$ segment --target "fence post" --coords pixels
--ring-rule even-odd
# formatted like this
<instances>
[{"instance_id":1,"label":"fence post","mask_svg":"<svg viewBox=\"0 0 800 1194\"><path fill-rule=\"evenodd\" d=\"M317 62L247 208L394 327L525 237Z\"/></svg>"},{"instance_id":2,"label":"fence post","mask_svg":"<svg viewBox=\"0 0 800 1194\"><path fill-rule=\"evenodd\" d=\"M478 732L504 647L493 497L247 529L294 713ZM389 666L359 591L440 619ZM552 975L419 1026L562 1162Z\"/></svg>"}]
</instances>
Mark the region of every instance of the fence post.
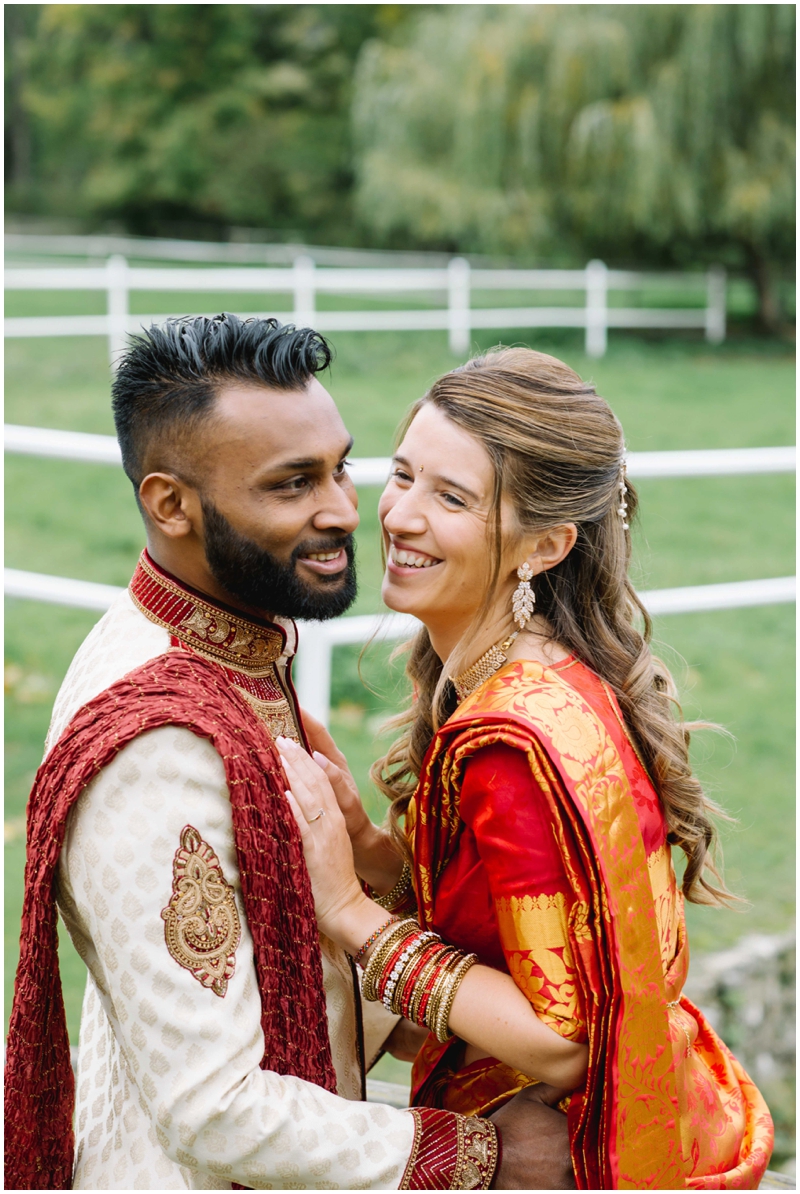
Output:
<instances>
[{"instance_id":1,"label":"fence post","mask_svg":"<svg viewBox=\"0 0 800 1194\"><path fill-rule=\"evenodd\" d=\"M118 356L127 348L127 342L129 307L128 268L126 257L119 255L112 255L106 261L107 289L108 349L112 368L116 365Z\"/></svg>"},{"instance_id":2,"label":"fence post","mask_svg":"<svg viewBox=\"0 0 800 1194\"><path fill-rule=\"evenodd\" d=\"M607 267L601 260L592 260L587 264L585 272L586 300L586 324L585 347L587 355L594 357L604 357L607 346Z\"/></svg>"},{"instance_id":3,"label":"fence post","mask_svg":"<svg viewBox=\"0 0 800 1194\"><path fill-rule=\"evenodd\" d=\"M716 266L707 271L707 303L705 315L705 337L711 343L720 343L725 340L726 332L726 272L724 268Z\"/></svg>"},{"instance_id":4,"label":"fence post","mask_svg":"<svg viewBox=\"0 0 800 1194\"><path fill-rule=\"evenodd\" d=\"M315 305L315 263L313 259L307 256L301 256L295 259L293 268L294 276L294 318L297 327L314 327L316 312Z\"/></svg>"},{"instance_id":5,"label":"fence post","mask_svg":"<svg viewBox=\"0 0 800 1194\"><path fill-rule=\"evenodd\" d=\"M455 354L462 354L469 351L471 334L470 311L470 277L471 271L469 262L463 258L452 258L448 265L448 323L450 351Z\"/></svg>"},{"instance_id":6,"label":"fence post","mask_svg":"<svg viewBox=\"0 0 800 1194\"><path fill-rule=\"evenodd\" d=\"M295 666L294 682L299 701L302 707L327 726L329 721L332 665L332 647L324 623L304 622L299 627L299 640Z\"/></svg>"}]
</instances>

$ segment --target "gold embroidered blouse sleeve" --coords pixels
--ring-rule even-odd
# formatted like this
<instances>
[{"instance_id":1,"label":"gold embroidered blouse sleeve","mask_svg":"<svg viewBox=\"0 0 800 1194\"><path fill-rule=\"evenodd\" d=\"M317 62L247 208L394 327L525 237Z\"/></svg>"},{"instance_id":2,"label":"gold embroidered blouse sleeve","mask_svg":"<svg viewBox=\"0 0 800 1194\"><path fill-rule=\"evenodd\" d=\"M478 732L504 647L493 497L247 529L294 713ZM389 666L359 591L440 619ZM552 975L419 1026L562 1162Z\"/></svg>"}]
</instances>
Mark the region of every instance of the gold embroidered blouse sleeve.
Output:
<instances>
[{"instance_id":1,"label":"gold embroidered blouse sleeve","mask_svg":"<svg viewBox=\"0 0 800 1194\"><path fill-rule=\"evenodd\" d=\"M472 830L491 893L500 941L509 972L543 1021L565 1038L582 1043L586 1041L586 1023L569 940L569 919L577 915L562 858L555 840L543 791L538 787L524 753L499 743L479 750L466 767L460 801L460 816Z\"/></svg>"},{"instance_id":2,"label":"gold embroidered blouse sleeve","mask_svg":"<svg viewBox=\"0 0 800 1194\"><path fill-rule=\"evenodd\" d=\"M582 1015L574 965L567 932L568 906L564 893L558 892L551 895L543 894L496 898L495 907L501 943L510 972L542 1020L565 1038L579 1042L586 1041L585 1024Z\"/></svg>"}]
</instances>

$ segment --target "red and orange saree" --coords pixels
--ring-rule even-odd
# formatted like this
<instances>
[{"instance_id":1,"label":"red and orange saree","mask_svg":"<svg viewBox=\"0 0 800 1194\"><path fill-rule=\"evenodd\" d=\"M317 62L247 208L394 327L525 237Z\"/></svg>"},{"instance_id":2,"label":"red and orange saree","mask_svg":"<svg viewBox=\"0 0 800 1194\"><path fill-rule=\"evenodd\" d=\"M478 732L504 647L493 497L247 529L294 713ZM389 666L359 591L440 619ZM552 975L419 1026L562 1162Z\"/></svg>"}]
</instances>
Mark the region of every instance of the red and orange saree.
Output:
<instances>
[{"instance_id":1,"label":"red and orange saree","mask_svg":"<svg viewBox=\"0 0 800 1194\"><path fill-rule=\"evenodd\" d=\"M485 964L509 971L543 1020L567 1038L589 1043L589 1066L585 1086L570 1097L568 1109L573 1163L579 1189L756 1189L771 1156L773 1130L768 1108L751 1080L682 991L689 964L681 894L677 887L660 802L625 730L612 690L574 657L550 669L532 661L508 664L466 699L434 739L407 819L420 921L454 945L474 951ZM491 1058L465 1065L462 1041L441 1045L431 1036L414 1063L413 1102L475 1114L486 1113L531 1082L528 1077Z\"/></svg>"}]
</instances>

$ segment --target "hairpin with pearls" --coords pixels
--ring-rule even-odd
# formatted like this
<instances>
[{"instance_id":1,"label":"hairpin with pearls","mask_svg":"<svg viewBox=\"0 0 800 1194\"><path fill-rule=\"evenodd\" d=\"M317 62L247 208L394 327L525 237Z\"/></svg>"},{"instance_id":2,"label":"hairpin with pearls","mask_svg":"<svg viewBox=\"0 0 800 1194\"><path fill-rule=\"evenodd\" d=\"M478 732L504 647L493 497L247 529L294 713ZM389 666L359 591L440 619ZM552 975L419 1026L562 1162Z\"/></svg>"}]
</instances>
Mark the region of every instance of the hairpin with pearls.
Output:
<instances>
[{"instance_id":1,"label":"hairpin with pearls","mask_svg":"<svg viewBox=\"0 0 800 1194\"><path fill-rule=\"evenodd\" d=\"M622 522L622 526L625 531L629 530L629 525L627 519L627 514L628 508L626 499L627 497L627 487L626 480L627 468L624 458L620 465L620 478L618 483L618 487L620 491L620 503L617 512Z\"/></svg>"}]
</instances>

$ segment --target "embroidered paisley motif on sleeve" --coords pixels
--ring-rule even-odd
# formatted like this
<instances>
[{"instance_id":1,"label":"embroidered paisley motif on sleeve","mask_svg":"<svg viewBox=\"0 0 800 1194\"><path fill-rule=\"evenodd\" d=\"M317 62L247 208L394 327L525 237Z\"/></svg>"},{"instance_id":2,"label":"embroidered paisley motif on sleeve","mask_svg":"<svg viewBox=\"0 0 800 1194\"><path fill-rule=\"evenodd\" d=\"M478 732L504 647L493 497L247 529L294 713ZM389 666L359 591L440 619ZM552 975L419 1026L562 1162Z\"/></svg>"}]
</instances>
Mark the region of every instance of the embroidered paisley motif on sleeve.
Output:
<instances>
[{"instance_id":1,"label":"embroidered paisley motif on sleeve","mask_svg":"<svg viewBox=\"0 0 800 1194\"><path fill-rule=\"evenodd\" d=\"M235 969L235 953L241 938L241 927L232 886L224 879L219 859L209 844L203 840L197 830L187 824L181 832L180 845L174 857L172 895L161 915L165 922L165 940L170 955L182 967L188 969L199 982L223 998Z\"/></svg>"}]
</instances>

